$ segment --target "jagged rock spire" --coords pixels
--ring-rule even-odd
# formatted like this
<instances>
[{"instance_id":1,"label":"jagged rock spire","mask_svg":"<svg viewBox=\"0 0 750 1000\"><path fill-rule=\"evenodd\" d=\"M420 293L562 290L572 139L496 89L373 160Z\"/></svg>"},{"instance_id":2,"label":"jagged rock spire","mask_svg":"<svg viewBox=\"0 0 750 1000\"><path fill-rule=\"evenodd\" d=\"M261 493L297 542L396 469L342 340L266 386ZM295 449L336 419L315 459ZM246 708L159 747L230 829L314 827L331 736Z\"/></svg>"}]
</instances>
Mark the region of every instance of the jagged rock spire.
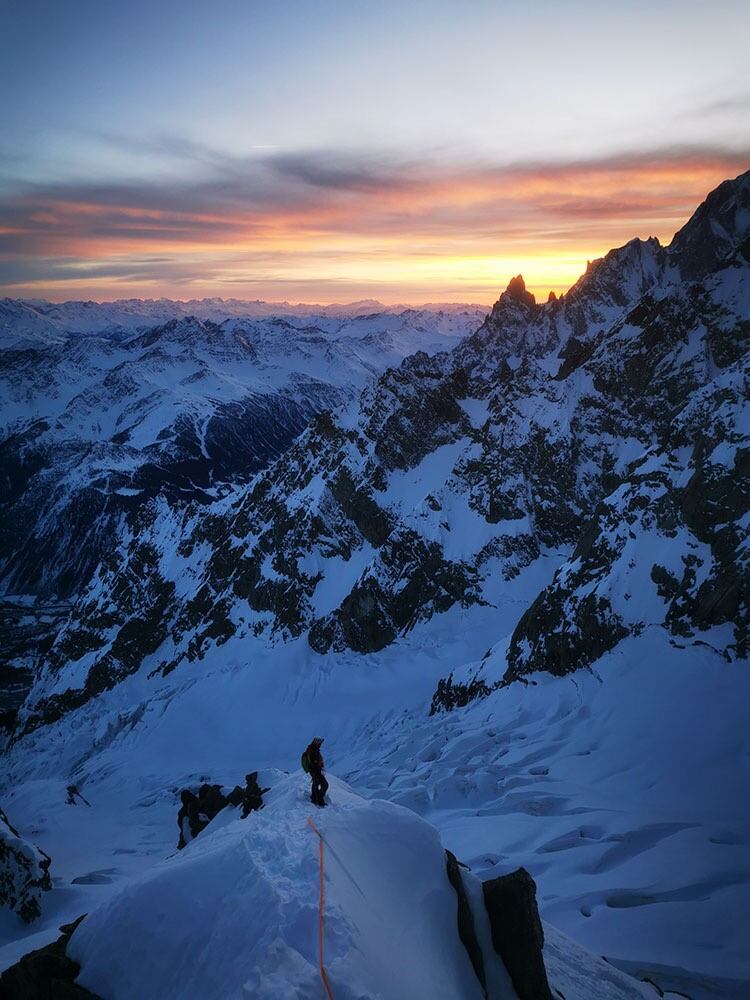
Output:
<instances>
[{"instance_id":1,"label":"jagged rock spire","mask_svg":"<svg viewBox=\"0 0 750 1000\"><path fill-rule=\"evenodd\" d=\"M531 305L536 305L535 295L527 290L523 276L520 274L511 279L503 296Z\"/></svg>"}]
</instances>

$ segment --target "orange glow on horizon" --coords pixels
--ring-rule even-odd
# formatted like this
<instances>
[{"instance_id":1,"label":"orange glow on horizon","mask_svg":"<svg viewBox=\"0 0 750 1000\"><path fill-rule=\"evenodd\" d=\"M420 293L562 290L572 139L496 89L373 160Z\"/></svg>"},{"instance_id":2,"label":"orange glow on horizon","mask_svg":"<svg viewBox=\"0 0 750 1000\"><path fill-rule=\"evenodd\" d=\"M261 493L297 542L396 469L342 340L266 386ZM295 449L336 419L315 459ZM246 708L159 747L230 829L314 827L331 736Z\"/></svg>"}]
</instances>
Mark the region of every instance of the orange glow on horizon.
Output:
<instances>
[{"instance_id":1,"label":"orange glow on horizon","mask_svg":"<svg viewBox=\"0 0 750 1000\"><path fill-rule=\"evenodd\" d=\"M247 202L195 197L195 208L187 210L166 194L163 207L154 204L161 192L125 191L104 203L95 189L90 199L60 191L17 197L11 223L0 227L0 234L12 239L32 259L45 261L46 272L5 286L0 294L53 299L144 297L196 298L208 296L329 303L374 297L386 303L458 300L492 304L511 276L520 272L540 300L570 288L591 260L637 235L667 242L714 186L744 169L740 157L696 156L677 158L641 157L619 163L545 166L412 169L363 188L321 187L289 200Z\"/></svg>"}]
</instances>

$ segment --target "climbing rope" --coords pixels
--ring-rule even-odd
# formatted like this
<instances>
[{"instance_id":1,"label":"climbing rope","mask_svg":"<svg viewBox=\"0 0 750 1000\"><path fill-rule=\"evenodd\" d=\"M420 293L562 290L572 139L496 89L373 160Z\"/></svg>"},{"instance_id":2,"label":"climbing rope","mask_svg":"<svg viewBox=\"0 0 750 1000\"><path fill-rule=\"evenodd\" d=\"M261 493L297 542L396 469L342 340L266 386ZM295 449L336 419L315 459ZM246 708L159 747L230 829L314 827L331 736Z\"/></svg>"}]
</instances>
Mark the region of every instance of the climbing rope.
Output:
<instances>
[{"instance_id":1,"label":"climbing rope","mask_svg":"<svg viewBox=\"0 0 750 1000\"><path fill-rule=\"evenodd\" d=\"M324 843L322 835L310 817L308 817L307 822L313 832L317 835L319 844L319 965L321 978L328 1000L334 1000L324 964L323 938L324 934L324 904L325 900L324 887Z\"/></svg>"}]
</instances>

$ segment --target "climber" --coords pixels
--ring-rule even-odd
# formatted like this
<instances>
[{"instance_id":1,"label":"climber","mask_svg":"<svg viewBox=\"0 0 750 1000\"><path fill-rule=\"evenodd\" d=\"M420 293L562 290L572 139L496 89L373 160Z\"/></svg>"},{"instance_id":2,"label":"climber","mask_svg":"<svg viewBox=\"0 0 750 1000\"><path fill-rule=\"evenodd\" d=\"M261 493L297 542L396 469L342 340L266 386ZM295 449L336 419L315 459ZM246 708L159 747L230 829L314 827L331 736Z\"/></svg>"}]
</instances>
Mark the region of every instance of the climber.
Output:
<instances>
[{"instance_id":1,"label":"climber","mask_svg":"<svg viewBox=\"0 0 750 1000\"><path fill-rule=\"evenodd\" d=\"M206 824L213 819L227 804L227 799L222 790L221 785L204 783L199 790L198 797L200 808L200 813L206 816Z\"/></svg>"},{"instance_id":2,"label":"climber","mask_svg":"<svg viewBox=\"0 0 750 1000\"><path fill-rule=\"evenodd\" d=\"M262 809L263 807L262 795L271 790L269 788L260 788L257 779L258 772L254 771L246 775L246 786L244 790L244 797L242 818L246 818L251 811Z\"/></svg>"},{"instance_id":3,"label":"climber","mask_svg":"<svg viewBox=\"0 0 750 1000\"><path fill-rule=\"evenodd\" d=\"M67 796L66 803L70 805L76 805L76 797L89 806L91 805L80 792L76 785L70 785L66 787Z\"/></svg>"},{"instance_id":4,"label":"climber","mask_svg":"<svg viewBox=\"0 0 750 1000\"><path fill-rule=\"evenodd\" d=\"M324 774L324 763L320 748L324 739L316 736L311 742L303 754L301 762L304 770L310 774L312 783L311 796L311 801L319 807L325 807L325 796L329 786Z\"/></svg>"},{"instance_id":5,"label":"climber","mask_svg":"<svg viewBox=\"0 0 750 1000\"><path fill-rule=\"evenodd\" d=\"M188 842L192 840L199 830L197 830L198 800L194 793L187 789L183 789L180 794L182 804L177 817L178 826L180 831L180 835L178 843L178 850L183 849Z\"/></svg>"}]
</instances>

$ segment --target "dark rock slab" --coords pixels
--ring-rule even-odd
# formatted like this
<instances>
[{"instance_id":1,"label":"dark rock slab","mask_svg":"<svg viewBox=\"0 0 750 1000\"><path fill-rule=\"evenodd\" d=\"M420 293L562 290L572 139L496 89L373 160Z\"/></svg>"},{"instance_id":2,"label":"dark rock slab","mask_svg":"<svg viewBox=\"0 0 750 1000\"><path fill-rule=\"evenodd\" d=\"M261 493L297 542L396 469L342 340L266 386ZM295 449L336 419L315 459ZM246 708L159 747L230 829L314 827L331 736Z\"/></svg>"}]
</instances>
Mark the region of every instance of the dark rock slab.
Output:
<instances>
[{"instance_id":1,"label":"dark rock slab","mask_svg":"<svg viewBox=\"0 0 750 1000\"><path fill-rule=\"evenodd\" d=\"M9 820L5 813L0 808L0 906L12 910L27 924L41 916L41 903L42 893L52 888L52 881L49 872L51 860L44 852L22 837Z\"/></svg>"},{"instance_id":2,"label":"dark rock slab","mask_svg":"<svg viewBox=\"0 0 750 1000\"><path fill-rule=\"evenodd\" d=\"M483 883L483 895L490 921L493 945L505 966L520 1000L553 1000L548 981L543 958L544 935L536 901L536 885L530 874L522 867L514 872Z\"/></svg>"},{"instance_id":3,"label":"dark rock slab","mask_svg":"<svg viewBox=\"0 0 750 1000\"><path fill-rule=\"evenodd\" d=\"M33 951L22 957L19 962L7 969L0 977L0 1000L103 1000L75 982L81 967L66 955L66 948L72 934L85 915L70 924L60 926L62 934L55 942Z\"/></svg>"},{"instance_id":4,"label":"dark rock slab","mask_svg":"<svg viewBox=\"0 0 750 1000\"><path fill-rule=\"evenodd\" d=\"M446 863L448 878L458 897L457 922L460 939L468 954L473 967L485 995L487 997L486 981L482 951L476 933L474 918L464 885L458 860L450 851L446 850Z\"/></svg>"}]
</instances>

